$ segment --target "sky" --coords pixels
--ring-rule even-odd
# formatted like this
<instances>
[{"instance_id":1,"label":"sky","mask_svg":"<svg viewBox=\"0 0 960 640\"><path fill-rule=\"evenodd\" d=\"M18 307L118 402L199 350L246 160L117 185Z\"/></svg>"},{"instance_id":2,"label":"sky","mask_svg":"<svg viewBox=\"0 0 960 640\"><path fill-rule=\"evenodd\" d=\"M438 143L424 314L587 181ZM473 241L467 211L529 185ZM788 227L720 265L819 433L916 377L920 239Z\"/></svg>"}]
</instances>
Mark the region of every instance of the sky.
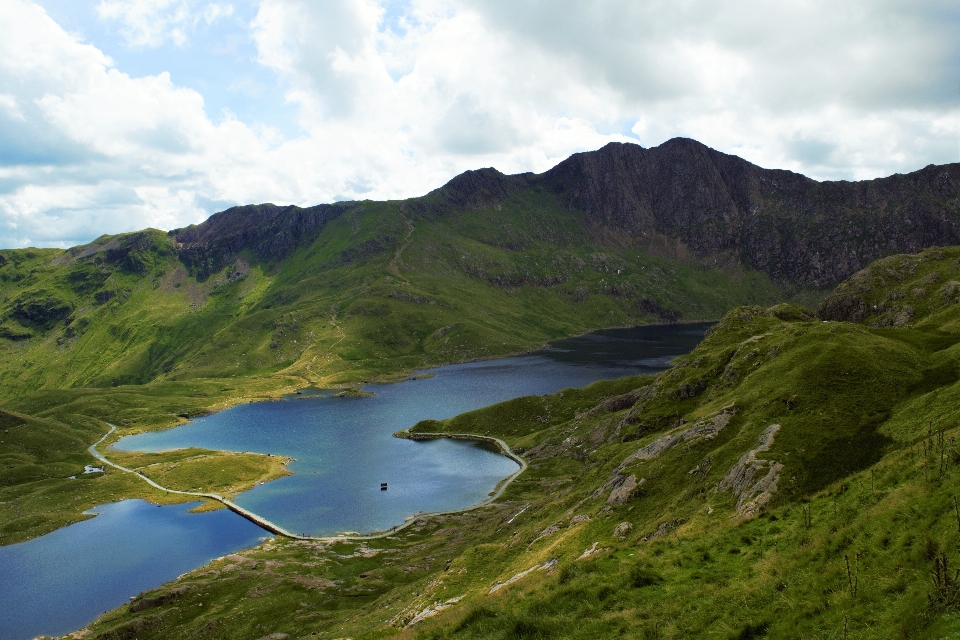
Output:
<instances>
[{"instance_id":1,"label":"sky","mask_svg":"<svg viewBox=\"0 0 960 640\"><path fill-rule=\"evenodd\" d=\"M195 223L234 204L270 202L305 206L338 200L393 199L423 195L464 170L492 166L506 173L543 172L575 152L594 150L614 140L651 147L681 135L765 167L790 169L820 180L863 180L960 160L960 2L949 0L607 0L0 0L0 247L71 247L99 236L151 227L167 230Z\"/></svg>"}]
</instances>

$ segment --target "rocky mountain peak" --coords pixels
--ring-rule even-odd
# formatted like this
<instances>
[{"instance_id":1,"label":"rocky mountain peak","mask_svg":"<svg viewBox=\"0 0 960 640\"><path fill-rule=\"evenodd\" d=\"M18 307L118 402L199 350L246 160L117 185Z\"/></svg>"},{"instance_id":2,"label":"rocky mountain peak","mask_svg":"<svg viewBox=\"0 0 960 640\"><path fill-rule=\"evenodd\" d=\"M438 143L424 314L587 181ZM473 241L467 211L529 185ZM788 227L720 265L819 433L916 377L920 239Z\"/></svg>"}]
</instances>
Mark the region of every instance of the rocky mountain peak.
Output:
<instances>
[{"instance_id":1,"label":"rocky mountain peak","mask_svg":"<svg viewBox=\"0 0 960 640\"><path fill-rule=\"evenodd\" d=\"M598 240L655 252L671 246L675 254L709 262L716 256L733 256L746 267L762 271L777 280L821 288L835 285L876 259L896 253L913 253L930 246L960 244L960 163L928 167L912 173L859 182L837 181L820 182L791 171L761 168L737 156L722 153L690 138L675 138L649 149L633 143L610 143L598 150L574 154L545 173L506 175L493 168L466 171L425 196L406 201L404 206L415 215L442 216L460 210L493 209L525 189L553 195L558 206L581 213L586 232ZM205 223L170 232L185 262L200 273L213 272L232 254L247 249L263 259L281 259L301 243L312 241L318 228L350 206L349 202L305 208L267 204L235 207L210 217Z\"/></svg>"}]
</instances>

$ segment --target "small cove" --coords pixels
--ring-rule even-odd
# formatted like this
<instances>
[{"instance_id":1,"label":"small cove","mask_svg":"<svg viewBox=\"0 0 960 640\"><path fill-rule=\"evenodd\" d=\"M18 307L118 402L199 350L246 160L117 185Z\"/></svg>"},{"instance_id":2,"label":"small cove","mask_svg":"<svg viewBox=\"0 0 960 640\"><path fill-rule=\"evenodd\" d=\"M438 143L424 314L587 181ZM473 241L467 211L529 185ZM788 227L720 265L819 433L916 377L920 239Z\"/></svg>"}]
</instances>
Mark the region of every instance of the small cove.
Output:
<instances>
[{"instance_id":1,"label":"small cove","mask_svg":"<svg viewBox=\"0 0 960 640\"><path fill-rule=\"evenodd\" d=\"M510 358L441 367L401 383L365 386L374 396L337 398L324 394L298 396L284 401L241 405L173 429L124 438L116 445L123 450L157 451L191 446L286 455L297 459L289 467L294 474L236 496L236 503L294 532L314 535L385 530L418 513L462 509L483 501L503 478L517 470L516 463L479 443L453 440L408 441L390 435L423 419L441 419L515 397L546 394L600 380L662 371L673 357L687 353L701 341L709 323L605 330L557 342L538 352ZM248 547L269 534L230 511L188 514L189 505L158 507L134 500L98 507L99 516L30 541L0 549L0 638L29 638L39 633L67 633L139 592L157 586L220 555ZM93 523L124 535L97 536ZM77 570L61 571L60 564L70 560ZM157 531L188 532L179 537L175 533L157 538ZM52 618L41 612L65 609ZM380 492L380 482L389 482L389 490ZM83 592L84 597L69 599L74 592Z\"/></svg>"}]
</instances>

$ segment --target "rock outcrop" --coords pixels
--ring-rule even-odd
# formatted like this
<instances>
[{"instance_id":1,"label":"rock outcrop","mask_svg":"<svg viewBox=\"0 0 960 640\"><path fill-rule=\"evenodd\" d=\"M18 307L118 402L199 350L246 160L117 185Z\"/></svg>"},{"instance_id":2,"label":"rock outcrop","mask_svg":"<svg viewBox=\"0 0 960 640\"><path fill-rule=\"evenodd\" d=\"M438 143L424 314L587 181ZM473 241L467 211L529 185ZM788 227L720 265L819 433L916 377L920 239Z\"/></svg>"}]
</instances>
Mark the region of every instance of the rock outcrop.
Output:
<instances>
[{"instance_id":1,"label":"rock outcrop","mask_svg":"<svg viewBox=\"0 0 960 640\"><path fill-rule=\"evenodd\" d=\"M623 478L615 484L609 496L606 501L608 505L618 504L622 504L628 501L634 494L637 488L645 482L644 477L638 480L635 475L630 475Z\"/></svg>"},{"instance_id":2,"label":"rock outcrop","mask_svg":"<svg viewBox=\"0 0 960 640\"><path fill-rule=\"evenodd\" d=\"M819 182L791 171L764 169L738 157L724 154L691 139L677 138L650 149L628 143L611 143L596 151L575 154L544 174L503 175L491 168L462 174L428 196L429 201L476 209L494 207L520 189L535 189L554 193L564 205L582 213L598 237L617 237L654 251L669 251L705 259L733 254L745 265L767 273L773 278L823 288L840 282L876 259L892 253L915 252L934 245L960 244L960 163L939 166L931 165L909 174L856 182Z\"/></svg>"},{"instance_id":3,"label":"rock outcrop","mask_svg":"<svg viewBox=\"0 0 960 640\"><path fill-rule=\"evenodd\" d=\"M670 449L681 442L693 440L711 440L728 425L734 415L735 411L732 405L724 408L711 415L699 420L689 427L663 436L646 445L624 460L618 468L618 470L636 461L648 460L656 457L665 451Z\"/></svg>"},{"instance_id":4,"label":"rock outcrop","mask_svg":"<svg viewBox=\"0 0 960 640\"><path fill-rule=\"evenodd\" d=\"M933 247L915 255L897 255L876 261L841 284L820 303L816 316L822 320L861 323L876 327L901 327L938 313L960 303L960 250L955 247Z\"/></svg>"},{"instance_id":5,"label":"rock outcrop","mask_svg":"<svg viewBox=\"0 0 960 640\"><path fill-rule=\"evenodd\" d=\"M299 246L312 242L325 224L356 204L350 201L303 208L292 206L281 207L271 204L237 206L213 215L201 224L173 230L168 233L174 241L181 261L201 277L216 272L241 252L249 251L259 259L267 261L283 259Z\"/></svg>"},{"instance_id":6,"label":"rock outcrop","mask_svg":"<svg viewBox=\"0 0 960 640\"><path fill-rule=\"evenodd\" d=\"M757 459L757 454L768 451L773 443L775 434L780 428L780 424L772 424L765 429L758 438L757 447L744 454L720 482L716 488L721 491L730 490L738 498L736 509L740 517L752 517L758 514L777 491L777 485L783 465L775 461ZM764 475L754 482L754 476L765 471Z\"/></svg>"},{"instance_id":7,"label":"rock outcrop","mask_svg":"<svg viewBox=\"0 0 960 640\"><path fill-rule=\"evenodd\" d=\"M533 572L540 571L549 571L555 568L558 563L558 559L550 559L550 560L520 572L503 582L496 582L490 589L488 593L492 594L503 588L516 582Z\"/></svg>"}]
</instances>

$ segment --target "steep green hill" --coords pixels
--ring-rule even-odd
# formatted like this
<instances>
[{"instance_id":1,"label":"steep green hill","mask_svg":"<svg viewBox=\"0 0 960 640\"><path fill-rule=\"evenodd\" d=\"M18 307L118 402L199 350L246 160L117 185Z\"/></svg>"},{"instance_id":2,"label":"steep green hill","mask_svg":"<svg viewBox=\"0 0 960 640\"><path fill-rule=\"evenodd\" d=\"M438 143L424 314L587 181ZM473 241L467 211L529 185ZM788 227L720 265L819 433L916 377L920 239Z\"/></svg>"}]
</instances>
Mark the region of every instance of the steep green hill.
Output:
<instances>
[{"instance_id":1,"label":"steep green hill","mask_svg":"<svg viewBox=\"0 0 960 640\"><path fill-rule=\"evenodd\" d=\"M296 375L306 384L345 384L432 364L494 356L530 349L547 340L596 328L665 320L714 318L736 304L773 301L789 295L789 285L776 284L760 273L701 269L695 264L599 246L581 238L572 214L557 222L538 218L530 202L504 214L513 229L468 212L449 222L409 221L396 203L365 203L354 206L327 223L312 242L271 263L241 252L214 272L193 271L178 256L172 237L155 230L108 238L64 252L31 250L5 251L0 273L0 398L40 389L114 386L193 378ZM496 238L474 239L474 235L506 233L524 247L498 248ZM550 238L538 238L539 229L549 229Z\"/></svg>"},{"instance_id":2,"label":"steep green hill","mask_svg":"<svg viewBox=\"0 0 960 640\"><path fill-rule=\"evenodd\" d=\"M937 304L915 308L911 324L894 327L821 320L799 306L739 307L726 315L699 347L660 376L605 382L544 397L521 398L439 422L419 423L413 432L466 432L501 437L530 464L495 505L463 514L424 518L396 537L360 543L325 544L277 540L217 561L102 617L90 630L95 638L198 636L217 638L305 637L534 638L661 637L948 638L960 634L960 514L956 501L960 486L960 332L955 328L960 302L939 297ZM885 300L904 280L877 281L875 276L910 265L918 279L938 271L940 284L960 276L960 248L947 248L879 263L838 288L837 296L873 274L871 294Z\"/></svg>"},{"instance_id":3,"label":"steep green hill","mask_svg":"<svg viewBox=\"0 0 960 640\"><path fill-rule=\"evenodd\" d=\"M901 251L960 242L960 164L928 167L908 175L861 182L817 182L790 172L764 169L683 138L650 149L618 144L574 156L544 174L506 176L492 169L467 172L426 196L393 202L348 202L304 208L251 205L220 212L201 224L165 233L153 230L103 238L68 250L0 250L0 400L40 389L113 386L201 378L296 376L305 384L347 384L427 365L514 353L555 338L601 327L718 318L733 306L794 300L813 305L824 291L874 259Z\"/></svg>"}]
</instances>

